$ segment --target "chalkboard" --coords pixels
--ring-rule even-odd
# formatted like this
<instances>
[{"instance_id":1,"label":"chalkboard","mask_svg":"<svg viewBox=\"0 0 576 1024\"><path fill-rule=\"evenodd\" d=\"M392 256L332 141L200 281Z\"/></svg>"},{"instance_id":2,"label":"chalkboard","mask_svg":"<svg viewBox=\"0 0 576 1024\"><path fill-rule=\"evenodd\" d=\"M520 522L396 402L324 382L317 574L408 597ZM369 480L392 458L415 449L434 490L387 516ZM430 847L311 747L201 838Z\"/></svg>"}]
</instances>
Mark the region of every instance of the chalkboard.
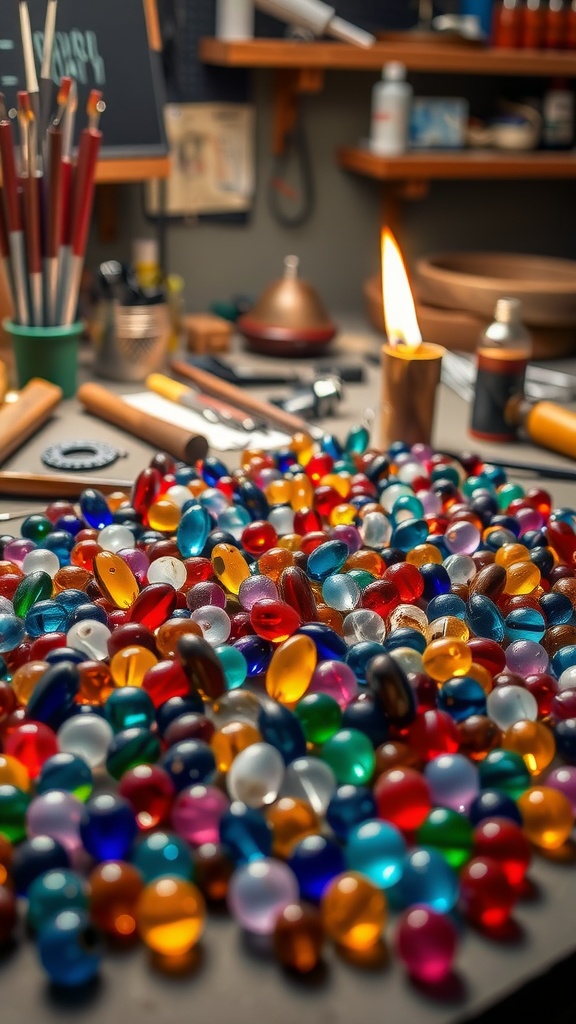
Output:
<instances>
[{"instance_id":1,"label":"chalkboard","mask_svg":"<svg viewBox=\"0 0 576 1024\"><path fill-rule=\"evenodd\" d=\"M75 77L78 87L79 105L76 127L77 134L86 123L84 113L90 89L97 88L103 92L106 106L101 122L103 136L102 159L124 159L163 156L168 152L163 123L164 86L160 54L149 47L144 0L58 0L52 79L58 84L62 75ZM15 105L17 91L26 87L20 29L18 0L0 0L0 90L5 94L8 107ZM38 74L40 70L46 0L28 0Z\"/></svg>"}]
</instances>

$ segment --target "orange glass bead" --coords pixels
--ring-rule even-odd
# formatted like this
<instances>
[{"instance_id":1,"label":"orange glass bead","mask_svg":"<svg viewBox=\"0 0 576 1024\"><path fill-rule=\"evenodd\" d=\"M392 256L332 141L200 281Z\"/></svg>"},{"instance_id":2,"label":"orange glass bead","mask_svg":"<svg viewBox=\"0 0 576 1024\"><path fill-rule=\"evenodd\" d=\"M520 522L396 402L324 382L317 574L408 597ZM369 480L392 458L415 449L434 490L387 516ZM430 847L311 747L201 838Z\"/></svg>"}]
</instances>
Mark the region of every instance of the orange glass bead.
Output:
<instances>
[{"instance_id":1,"label":"orange glass bead","mask_svg":"<svg viewBox=\"0 0 576 1024\"><path fill-rule=\"evenodd\" d=\"M137 580L126 562L119 555L109 551L102 551L94 558L94 575L105 598L120 609L127 609L132 606L139 594L140 590Z\"/></svg>"},{"instance_id":2,"label":"orange glass bead","mask_svg":"<svg viewBox=\"0 0 576 1024\"><path fill-rule=\"evenodd\" d=\"M294 475L292 482L290 503L293 510L298 511L302 509L312 507L314 499L314 489L312 483L304 473Z\"/></svg>"},{"instance_id":3,"label":"orange glass bead","mask_svg":"<svg viewBox=\"0 0 576 1024\"><path fill-rule=\"evenodd\" d=\"M544 786L536 786L525 791L516 801L522 817L523 830L528 838L537 846L544 849L556 849L563 845L569 837L573 826L574 820L570 802L564 794L550 787Z\"/></svg>"},{"instance_id":4,"label":"orange glass bead","mask_svg":"<svg viewBox=\"0 0 576 1024\"><path fill-rule=\"evenodd\" d=\"M108 506L113 513L123 506L129 506L129 496L121 491L116 491L106 496Z\"/></svg>"},{"instance_id":5,"label":"orange glass bead","mask_svg":"<svg viewBox=\"0 0 576 1024\"><path fill-rule=\"evenodd\" d=\"M228 592L237 595L242 582L250 576L250 569L239 549L228 544L217 544L212 551L211 560L215 575Z\"/></svg>"},{"instance_id":6,"label":"orange glass bead","mask_svg":"<svg viewBox=\"0 0 576 1024\"><path fill-rule=\"evenodd\" d=\"M269 576L275 583L277 583L284 569L294 564L294 555L288 550L280 548L273 548L267 552L258 559L258 569L261 575Z\"/></svg>"},{"instance_id":7,"label":"orange glass bead","mask_svg":"<svg viewBox=\"0 0 576 1024\"><path fill-rule=\"evenodd\" d=\"M321 824L318 816L310 804L305 801L290 797L282 797L266 812L266 818L273 831L273 855L284 859L288 858L295 844L307 836L320 834Z\"/></svg>"},{"instance_id":8,"label":"orange glass bead","mask_svg":"<svg viewBox=\"0 0 576 1024\"><path fill-rule=\"evenodd\" d=\"M321 916L326 935L339 945L354 951L360 951L370 949L380 940L386 920L387 908L385 895L380 889L360 873L350 871L337 876L328 886L322 895L321 904Z\"/></svg>"},{"instance_id":9,"label":"orange glass bead","mask_svg":"<svg viewBox=\"0 0 576 1024\"><path fill-rule=\"evenodd\" d=\"M68 589L73 589L85 591L89 583L93 580L92 572L86 568L76 565L63 566L58 570L53 578L53 595Z\"/></svg>"},{"instance_id":10,"label":"orange glass bead","mask_svg":"<svg viewBox=\"0 0 576 1024\"><path fill-rule=\"evenodd\" d=\"M244 721L232 721L227 723L214 733L210 741L211 746L215 757L217 769L222 772L227 772L231 766L236 756L243 750L255 743L260 742L262 738L258 729L253 725Z\"/></svg>"},{"instance_id":11,"label":"orange glass bead","mask_svg":"<svg viewBox=\"0 0 576 1024\"><path fill-rule=\"evenodd\" d=\"M151 528L160 532L167 533L175 533L178 527L181 517L181 508L168 498L161 497L154 502L148 510L147 518Z\"/></svg>"},{"instance_id":12,"label":"orange glass bead","mask_svg":"<svg viewBox=\"0 0 576 1024\"><path fill-rule=\"evenodd\" d=\"M270 697L282 704L292 705L296 703L306 692L310 684L317 662L318 655L316 646L312 639L304 635L295 635L290 637L278 646L274 652L266 673L266 689Z\"/></svg>"},{"instance_id":13,"label":"orange glass bead","mask_svg":"<svg viewBox=\"0 0 576 1024\"><path fill-rule=\"evenodd\" d=\"M556 746L553 734L547 726L540 722L521 720L511 725L504 733L502 740L502 747L515 752L521 756L531 774L538 774L546 768L552 761L556 752Z\"/></svg>"},{"instance_id":14,"label":"orange glass bead","mask_svg":"<svg viewBox=\"0 0 576 1024\"><path fill-rule=\"evenodd\" d=\"M136 917L139 934L146 945L155 952L167 956L181 956L189 951L197 944L203 931L206 914L204 900L200 891L195 885L183 879L171 876L156 879L143 890L136 907Z\"/></svg>"},{"instance_id":15,"label":"orange glass bead","mask_svg":"<svg viewBox=\"0 0 576 1024\"><path fill-rule=\"evenodd\" d=\"M351 554L345 563L343 571L349 571L352 569L357 569L369 572L376 578L380 578L383 574L386 567L382 558L378 552L365 549Z\"/></svg>"},{"instance_id":16,"label":"orange glass bead","mask_svg":"<svg viewBox=\"0 0 576 1024\"><path fill-rule=\"evenodd\" d=\"M274 480L266 488L264 492L269 505L284 505L290 503L292 492L292 486L290 480Z\"/></svg>"},{"instance_id":17,"label":"orange glass bead","mask_svg":"<svg viewBox=\"0 0 576 1024\"><path fill-rule=\"evenodd\" d=\"M292 436L289 446L291 450L295 453L299 462L305 466L315 453L315 444L311 436L307 432L299 431Z\"/></svg>"},{"instance_id":18,"label":"orange glass bead","mask_svg":"<svg viewBox=\"0 0 576 1024\"><path fill-rule=\"evenodd\" d=\"M140 687L147 671L159 662L157 658L148 648L137 645L132 645L118 651L110 660L110 670L115 686L120 688L125 686Z\"/></svg>"},{"instance_id":19,"label":"orange glass bead","mask_svg":"<svg viewBox=\"0 0 576 1024\"><path fill-rule=\"evenodd\" d=\"M426 631L426 636L429 643L435 640L443 638L454 638L464 642L469 639L470 633L468 625L461 619L455 616L448 615L439 617L431 622Z\"/></svg>"},{"instance_id":20,"label":"orange glass bead","mask_svg":"<svg viewBox=\"0 0 576 1024\"><path fill-rule=\"evenodd\" d=\"M90 915L95 924L107 934L120 938L129 938L136 933L136 906L144 887L144 883L140 872L129 863L111 860L98 865L89 875L90 899Z\"/></svg>"},{"instance_id":21,"label":"orange glass bead","mask_svg":"<svg viewBox=\"0 0 576 1024\"><path fill-rule=\"evenodd\" d=\"M464 642L455 639L447 638L432 641L427 647L423 655L423 670L434 679L441 683L455 676L465 676L472 662L472 656L470 650Z\"/></svg>"},{"instance_id":22,"label":"orange glass bead","mask_svg":"<svg viewBox=\"0 0 576 1024\"><path fill-rule=\"evenodd\" d=\"M97 554L103 550L96 540L86 539L75 544L70 553L70 561L72 565L85 569L92 573L94 560Z\"/></svg>"},{"instance_id":23,"label":"orange glass bead","mask_svg":"<svg viewBox=\"0 0 576 1024\"><path fill-rule=\"evenodd\" d=\"M31 785L31 780L27 769L24 764L14 757L0 752L0 785L8 785L13 786L24 792L29 792Z\"/></svg>"},{"instance_id":24,"label":"orange glass bead","mask_svg":"<svg viewBox=\"0 0 576 1024\"><path fill-rule=\"evenodd\" d=\"M282 965L303 974L309 973L316 967L320 958L324 941L324 933L320 916L316 909L295 904L291 904L280 913L277 920L273 937L275 955Z\"/></svg>"},{"instance_id":25,"label":"orange glass bead","mask_svg":"<svg viewBox=\"0 0 576 1024\"><path fill-rule=\"evenodd\" d=\"M12 687L19 703L24 706L26 706L35 689L37 684L49 667L48 663L44 661L32 661L20 666L14 673L12 679Z\"/></svg>"},{"instance_id":26,"label":"orange glass bead","mask_svg":"<svg viewBox=\"0 0 576 1024\"><path fill-rule=\"evenodd\" d=\"M333 508L329 515L329 522L331 526L344 525L351 525L355 524L357 513L355 506L346 503L342 503Z\"/></svg>"},{"instance_id":27,"label":"orange glass bead","mask_svg":"<svg viewBox=\"0 0 576 1024\"><path fill-rule=\"evenodd\" d=\"M495 552L494 563L506 568L517 562L525 562L530 560L530 553L528 548L524 545L520 543L513 543L504 545Z\"/></svg>"},{"instance_id":28,"label":"orange glass bead","mask_svg":"<svg viewBox=\"0 0 576 1024\"><path fill-rule=\"evenodd\" d=\"M97 706L104 704L114 689L114 685L109 666L103 662L88 660L79 665L80 680L78 692L76 696L76 703Z\"/></svg>"},{"instance_id":29,"label":"orange glass bead","mask_svg":"<svg viewBox=\"0 0 576 1024\"><path fill-rule=\"evenodd\" d=\"M343 498L345 498L350 494L351 482L350 474L344 473L337 474L331 473L325 475L321 481L321 485L330 487L335 491Z\"/></svg>"},{"instance_id":30,"label":"orange glass bead","mask_svg":"<svg viewBox=\"0 0 576 1024\"><path fill-rule=\"evenodd\" d=\"M435 545L425 543L417 545L410 551L406 555L406 561L419 567L425 564L442 564L442 554Z\"/></svg>"},{"instance_id":31,"label":"orange glass bead","mask_svg":"<svg viewBox=\"0 0 576 1024\"><path fill-rule=\"evenodd\" d=\"M539 586L541 579L541 574L539 569L531 560L526 561L517 561L508 566L506 570L507 574L504 592L511 595L524 594L529 594L533 592L535 588Z\"/></svg>"},{"instance_id":32,"label":"orange glass bead","mask_svg":"<svg viewBox=\"0 0 576 1024\"><path fill-rule=\"evenodd\" d=\"M168 620L159 627L155 634L156 647L161 658L168 659L175 658L177 651L177 645L179 638L183 635L191 633L198 636L202 636L202 631L200 625L195 621L191 619L186 619L176 618Z\"/></svg>"},{"instance_id":33,"label":"orange glass bead","mask_svg":"<svg viewBox=\"0 0 576 1024\"><path fill-rule=\"evenodd\" d=\"M317 617L319 622L330 627L340 635L343 635L343 615L337 610L319 602L317 605Z\"/></svg>"},{"instance_id":34,"label":"orange glass bead","mask_svg":"<svg viewBox=\"0 0 576 1024\"><path fill-rule=\"evenodd\" d=\"M291 534L286 534L279 538L277 542L277 547L290 551L300 551L302 538L300 534L293 533Z\"/></svg>"}]
</instances>

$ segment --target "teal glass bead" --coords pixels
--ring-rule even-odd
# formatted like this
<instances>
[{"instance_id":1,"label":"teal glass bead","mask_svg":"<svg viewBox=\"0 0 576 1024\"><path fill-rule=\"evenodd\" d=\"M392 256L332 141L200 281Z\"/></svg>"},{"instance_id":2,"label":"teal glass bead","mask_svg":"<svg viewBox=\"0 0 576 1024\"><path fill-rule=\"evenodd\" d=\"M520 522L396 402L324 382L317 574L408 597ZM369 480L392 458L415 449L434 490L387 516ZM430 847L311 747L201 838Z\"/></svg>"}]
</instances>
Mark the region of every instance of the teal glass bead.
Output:
<instances>
[{"instance_id":1,"label":"teal glass bead","mask_svg":"<svg viewBox=\"0 0 576 1024\"><path fill-rule=\"evenodd\" d=\"M53 531L54 527L51 521L44 515L35 513L25 518L22 523L20 529L21 536L31 540L40 545L45 537Z\"/></svg>"},{"instance_id":2,"label":"teal glass bead","mask_svg":"<svg viewBox=\"0 0 576 1024\"><path fill-rule=\"evenodd\" d=\"M102 953L98 934L86 913L73 910L65 910L47 923L38 936L38 952L42 965L50 979L57 985L68 987L74 987L86 985L95 977L99 969Z\"/></svg>"},{"instance_id":3,"label":"teal glass bead","mask_svg":"<svg viewBox=\"0 0 576 1024\"><path fill-rule=\"evenodd\" d=\"M243 684L247 676L248 671L248 667L246 659L240 650L232 646L223 645L215 648L215 652L223 668L226 686L228 690L237 689Z\"/></svg>"},{"instance_id":4,"label":"teal glass bead","mask_svg":"<svg viewBox=\"0 0 576 1024\"><path fill-rule=\"evenodd\" d=\"M36 792L40 795L56 790L72 793L76 798L84 802L90 798L93 788L93 778L91 769L85 761L78 755L66 752L59 752L45 761L36 780Z\"/></svg>"},{"instance_id":5,"label":"teal glass bead","mask_svg":"<svg viewBox=\"0 0 576 1024\"><path fill-rule=\"evenodd\" d=\"M65 632L68 618L66 609L52 600L38 601L30 608L25 617L24 622L25 629L29 636L36 638L48 633Z\"/></svg>"},{"instance_id":6,"label":"teal glass bead","mask_svg":"<svg viewBox=\"0 0 576 1024\"><path fill-rule=\"evenodd\" d=\"M249 513L243 506L231 506L220 512L217 518L217 524L219 529L229 533L237 540L239 540L246 526L252 521Z\"/></svg>"},{"instance_id":7,"label":"teal glass bead","mask_svg":"<svg viewBox=\"0 0 576 1024\"><path fill-rule=\"evenodd\" d=\"M519 484L507 483L499 487L496 495L499 508L503 511L505 511L513 500L521 498L524 496L524 490Z\"/></svg>"},{"instance_id":8,"label":"teal glass bead","mask_svg":"<svg viewBox=\"0 0 576 1024\"><path fill-rule=\"evenodd\" d=\"M328 694L322 693L310 693L303 697L297 704L294 711L301 724L306 740L314 744L324 744L340 729L342 720L342 711L336 700Z\"/></svg>"},{"instance_id":9,"label":"teal glass bead","mask_svg":"<svg viewBox=\"0 0 576 1024\"><path fill-rule=\"evenodd\" d=\"M26 823L26 814L30 800L30 796L18 788L10 784L2 784L0 788L0 836L3 836L12 843L18 843L27 836Z\"/></svg>"},{"instance_id":10,"label":"teal glass bead","mask_svg":"<svg viewBox=\"0 0 576 1024\"><path fill-rule=\"evenodd\" d=\"M0 613L0 653L10 652L20 645L24 639L26 631L25 625L18 616L7 613Z\"/></svg>"},{"instance_id":11,"label":"teal glass bead","mask_svg":"<svg viewBox=\"0 0 576 1024\"><path fill-rule=\"evenodd\" d=\"M105 497L100 491L89 487L80 494L80 508L84 519L88 525L100 530L113 523L113 515L109 507Z\"/></svg>"},{"instance_id":12,"label":"teal glass bead","mask_svg":"<svg viewBox=\"0 0 576 1024\"><path fill-rule=\"evenodd\" d=\"M178 548L183 558L187 558L200 555L205 545L208 534L212 527L212 522L208 511L195 501L183 513L177 528L176 537Z\"/></svg>"},{"instance_id":13,"label":"teal glass bead","mask_svg":"<svg viewBox=\"0 0 576 1024\"><path fill-rule=\"evenodd\" d=\"M531 786L531 777L522 757L514 751L497 748L488 753L486 757L479 765L479 778L481 790L498 790L516 799Z\"/></svg>"},{"instance_id":14,"label":"teal glass bead","mask_svg":"<svg viewBox=\"0 0 576 1024\"><path fill-rule=\"evenodd\" d=\"M27 922L34 931L40 932L49 921L62 911L70 909L84 911L88 909L88 887L86 881L74 871L62 868L49 871L41 875L33 881L28 891Z\"/></svg>"},{"instance_id":15,"label":"teal glass bead","mask_svg":"<svg viewBox=\"0 0 576 1024\"><path fill-rule=\"evenodd\" d=\"M344 613L352 611L359 604L361 593L359 586L349 574L340 573L336 573L329 576L324 582L322 586L322 596L326 605L339 611Z\"/></svg>"},{"instance_id":16,"label":"teal glass bead","mask_svg":"<svg viewBox=\"0 0 576 1024\"><path fill-rule=\"evenodd\" d=\"M155 711L153 702L147 692L138 687L127 686L113 691L107 699L104 709L104 715L115 733L134 728L147 729L151 727L155 721Z\"/></svg>"},{"instance_id":17,"label":"teal glass bead","mask_svg":"<svg viewBox=\"0 0 576 1024\"><path fill-rule=\"evenodd\" d=\"M35 571L24 577L17 587L13 599L14 614L24 619L30 608L39 601L48 600L52 594L52 577L45 571ZM85 601L87 595L83 595Z\"/></svg>"},{"instance_id":18,"label":"teal glass bead","mask_svg":"<svg viewBox=\"0 0 576 1024\"><path fill-rule=\"evenodd\" d=\"M365 734L355 729L342 729L335 733L323 746L321 753L321 759L331 767L338 783L359 785L369 783L373 775L375 764L375 757L373 745Z\"/></svg>"},{"instance_id":19,"label":"teal glass bead","mask_svg":"<svg viewBox=\"0 0 576 1024\"><path fill-rule=\"evenodd\" d=\"M368 819L350 830L347 837L345 853L346 864L350 870L360 872L381 889L386 889L395 885L401 877L403 864L407 849L406 842L400 831L391 823L375 819Z\"/></svg>"},{"instance_id":20,"label":"teal glass bead","mask_svg":"<svg viewBox=\"0 0 576 1024\"><path fill-rule=\"evenodd\" d=\"M434 467L430 475L431 482L435 482L441 479L444 480L450 480L456 487L460 487L460 475L457 469L454 465L450 465L442 464L442 465Z\"/></svg>"},{"instance_id":21,"label":"teal glass bead","mask_svg":"<svg viewBox=\"0 0 576 1024\"><path fill-rule=\"evenodd\" d=\"M422 847L436 849L453 869L458 870L472 857L473 843L473 826L468 818L455 810L447 808L433 808L417 831L416 836L417 844Z\"/></svg>"},{"instance_id":22,"label":"teal glass bead","mask_svg":"<svg viewBox=\"0 0 576 1024\"><path fill-rule=\"evenodd\" d=\"M375 582L376 578L373 574L366 570L356 569L351 569L348 574L349 578L355 581L361 592L370 584Z\"/></svg>"},{"instance_id":23,"label":"teal glass bead","mask_svg":"<svg viewBox=\"0 0 576 1024\"><path fill-rule=\"evenodd\" d=\"M106 769L111 776L118 780L129 770L141 764L153 764L159 759L161 751L159 738L148 729L130 728L116 734L110 744L106 759Z\"/></svg>"},{"instance_id":24,"label":"teal glass bead","mask_svg":"<svg viewBox=\"0 0 576 1024\"><path fill-rule=\"evenodd\" d=\"M507 615L504 621L506 637L509 641L520 640L532 640L538 642L544 637L547 627L544 615L535 609L527 607L514 609Z\"/></svg>"},{"instance_id":25,"label":"teal glass bead","mask_svg":"<svg viewBox=\"0 0 576 1024\"><path fill-rule=\"evenodd\" d=\"M504 619L500 610L490 598L481 594L472 594L468 601L465 621L475 635L493 640L500 644L505 639L505 628Z\"/></svg>"},{"instance_id":26,"label":"teal glass bead","mask_svg":"<svg viewBox=\"0 0 576 1024\"><path fill-rule=\"evenodd\" d=\"M355 425L349 432L344 445L344 455L350 455L363 454L366 450L370 442L370 434L368 428L364 425Z\"/></svg>"},{"instance_id":27,"label":"teal glass bead","mask_svg":"<svg viewBox=\"0 0 576 1024\"><path fill-rule=\"evenodd\" d=\"M339 572L349 556L348 546L343 541L328 541L315 548L309 555L307 566L308 576L314 581L322 582L335 573Z\"/></svg>"},{"instance_id":28,"label":"teal glass bead","mask_svg":"<svg viewBox=\"0 0 576 1024\"><path fill-rule=\"evenodd\" d=\"M394 503L391 510L391 515L395 523L398 524L403 520L412 518L421 519L424 515L424 507L421 501L413 494L409 495L401 495Z\"/></svg>"},{"instance_id":29,"label":"teal glass bead","mask_svg":"<svg viewBox=\"0 0 576 1024\"><path fill-rule=\"evenodd\" d=\"M148 836L134 848L131 860L134 865L140 872L146 885L158 877L173 876L191 880L193 876L193 864L191 852L187 843L173 832L157 832Z\"/></svg>"},{"instance_id":30,"label":"teal glass bead","mask_svg":"<svg viewBox=\"0 0 576 1024\"><path fill-rule=\"evenodd\" d=\"M426 542L429 532L428 525L424 519L418 519L415 518L402 521L393 529L390 545L406 553L415 547Z\"/></svg>"}]
</instances>

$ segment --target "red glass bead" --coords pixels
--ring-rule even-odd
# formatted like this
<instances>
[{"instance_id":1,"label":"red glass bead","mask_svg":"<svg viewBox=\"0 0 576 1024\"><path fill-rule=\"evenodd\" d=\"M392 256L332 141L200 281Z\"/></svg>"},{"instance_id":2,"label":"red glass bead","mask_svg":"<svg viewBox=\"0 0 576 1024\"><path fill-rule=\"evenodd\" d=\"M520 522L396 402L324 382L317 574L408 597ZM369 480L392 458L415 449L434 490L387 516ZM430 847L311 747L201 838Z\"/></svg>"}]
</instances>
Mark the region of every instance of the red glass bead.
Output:
<instances>
[{"instance_id":1,"label":"red glass bead","mask_svg":"<svg viewBox=\"0 0 576 1024\"><path fill-rule=\"evenodd\" d=\"M440 710L427 710L417 716L408 728L408 742L425 762L444 754L453 754L459 749L459 733L456 724L448 713Z\"/></svg>"},{"instance_id":2,"label":"red glass bead","mask_svg":"<svg viewBox=\"0 0 576 1024\"><path fill-rule=\"evenodd\" d=\"M502 818L484 819L475 829L473 835L473 848L474 856L491 858L500 864L510 884L515 887L522 881L530 864L531 858L531 849L530 844L519 826L511 820Z\"/></svg>"},{"instance_id":3,"label":"red glass bead","mask_svg":"<svg viewBox=\"0 0 576 1024\"><path fill-rule=\"evenodd\" d=\"M157 765L141 764L125 772L120 781L118 788L118 793L130 803L135 813L138 826L142 832L146 832L168 822L175 795L175 787L170 775L162 768Z\"/></svg>"},{"instance_id":4,"label":"red glass bead","mask_svg":"<svg viewBox=\"0 0 576 1024\"><path fill-rule=\"evenodd\" d=\"M475 924L488 929L501 927L509 918L516 901L516 895L501 864L493 858L485 856L478 856L471 860L463 869L460 876L460 884L461 906L467 918Z\"/></svg>"},{"instance_id":5,"label":"red glass bead","mask_svg":"<svg viewBox=\"0 0 576 1024\"><path fill-rule=\"evenodd\" d=\"M401 831L413 832L423 823L431 808L431 799L428 785L424 777L412 768L398 767L383 773L376 782L374 790L379 817L396 825Z\"/></svg>"},{"instance_id":6,"label":"red glass bead","mask_svg":"<svg viewBox=\"0 0 576 1024\"><path fill-rule=\"evenodd\" d=\"M16 727L5 740L4 747L5 753L14 757L27 768L30 778L34 779L38 776L45 761L58 752L59 747L55 733L45 723L30 721L26 721Z\"/></svg>"}]
</instances>

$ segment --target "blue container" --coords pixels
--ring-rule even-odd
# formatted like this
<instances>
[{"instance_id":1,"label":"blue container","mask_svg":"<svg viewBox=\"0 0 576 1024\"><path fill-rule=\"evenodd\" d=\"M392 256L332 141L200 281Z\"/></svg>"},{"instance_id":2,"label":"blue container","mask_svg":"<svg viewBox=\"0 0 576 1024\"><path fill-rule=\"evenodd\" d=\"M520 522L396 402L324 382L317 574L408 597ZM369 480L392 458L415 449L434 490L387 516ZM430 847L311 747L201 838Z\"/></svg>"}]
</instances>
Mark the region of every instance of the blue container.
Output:
<instances>
[{"instance_id":1,"label":"blue container","mask_svg":"<svg viewBox=\"0 0 576 1024\"><path fill-rule=\"evenodd\" d=\"M492 25L493 0L460 0L460 13L463 15L475 15L479 20L481 28L487 39L491 39Z\"/></svg>"}]
</instances>

